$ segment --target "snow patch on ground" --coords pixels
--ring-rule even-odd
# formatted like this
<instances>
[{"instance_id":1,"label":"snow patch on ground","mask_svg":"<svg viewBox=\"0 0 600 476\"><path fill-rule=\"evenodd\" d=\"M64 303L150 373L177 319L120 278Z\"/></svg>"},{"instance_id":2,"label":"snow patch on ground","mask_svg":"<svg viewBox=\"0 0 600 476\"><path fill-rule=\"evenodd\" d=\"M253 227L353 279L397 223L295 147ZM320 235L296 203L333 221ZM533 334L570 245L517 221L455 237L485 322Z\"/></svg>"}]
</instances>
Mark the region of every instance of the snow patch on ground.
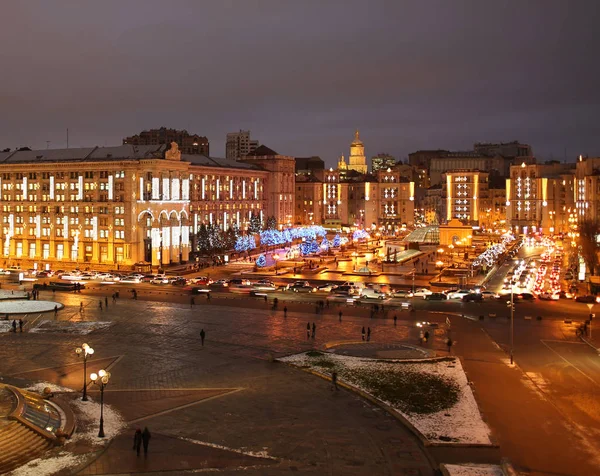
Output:
<instances>
[{"instance_id":1,"label":"snow patch on ground","mask_svg":"<svg viewBox=\"0 0 600 476\"><path fill-rule=\"evenodd\" d=\"M69 388L65 387L46 382L38 382L26 388L28 391L37 393L42 394L45 388L50 388L50 391L54 393L65 393L69 392L70 393L75 391Z\"/></svg>"},{"instance_id":2,"label":"snow patch on ground","mask_svg":"<svg viewBox=\"0 0 600 476\"><path fill-rule=\"evenodd\" d=\"M249 456L260 458L268 459L277 461L278 459L269 455L265 446L262 451L256 452L243 449L235 449L225 446L184 437L179 437L179 439L190 442L196 444L215 448L229 451Z\"/></svg>"},{"instance_id":3,"label":"snow patch on ground","mask_svg":"<svg viewBox=\"0 0 600 476\"><path fill-rule=\"evenodd\" d=\"M54 457L45 459L41 458L33 460L7 474L10 476L51 476L66 468L75 466L83 461L84 456L77 456L63 451Z\"/></svg>"},{"instance_id":4,"label":"snow patch on ground","mask_svg":"<svg viewBox=\"0 0 600 476\"><path fill-rule=\"evenodd\" d=\"M501 467L497 465L477 464L465 464L461 465L449 464L443 464L450 476L503 476L504 474Z\"/></svg>"},{"instance_id":5,"label":"snow patch on ground","mask_svg":"<svg viewBox=\"0 0 600 476\"><path fill-rule=\"evenodd\" d=\"M27 292L23 291L13 290L0 290L0 300L13 299L25 299L27 296Z\"/></svg>"},{"instance_id":6,"label":"snow patch on ground","mask_svg":"<svg viewBox=\"0 0 600 476\"><path fill-rule=\"evenodd\" d=\"M394 367L394 363L402 362L402 370L413 372L435 375L453 382L458 386L460 395L456 404L451 407L438 412L427 414L420 414L403 412L395 405L387 400L383 402L405 417L423 436L432 441L442 444L445 442L439 437L447 437L451 439L450 443L475 444L491 444L490 436L491 432L487 424L483 421L472 391L459 359L452 361L438 361L430 362L393 360L381 361L373 359L339 355L328 353L318 358L327 358L351 373L353 369L389 372L398 371ZM310 366L313 359L305 353L280 358L279 360L303 367ZM353 382L349 382L340 375L338 379L372 396L368 390ZM313 367L320 373L328 374L328 370L321 367Z\"/></svg>"},{"instance_id":7,"label":"snow patch on ground","mask_svg":"<svg viewBox=\"0 0 600 476\"><path fill-rule=\"evenodd\" d=\"M7 313L12 314L25 314L29 313L31 314L54 311L55 306L59 309L65 307L60 303L52 301L26 300L11 300L9 301L0 301L0 315Z\"/></svg>"},{"instance_id":8,"label":"snow patch on ground","mask_svg":"<svg viewBox=\"0 0 600 476\"><path fill-rule=\"evenodd\" d=\"M42 320L33 328L28 331L32 333L53 333L57 332L62 333L67 333L79 335L85 335L97 330L101 330L107 328L112 325L112 322L103 321L85 322L55 321L49 320Z\"/></svg>"},{"instance_id":9,"label":"snow patch on ground","mask_svg":"<svg viewBox=\"0 0 600 476\"><path fill-rule=\"evenodd\" d=\"M105 438L100 440L97 435L99 428L100 404L95 402L92 398L88 396L89 401L84 401L77 399L71 402L71 404L77 414L78 422L78 431L75 433L70 441L76 442L84 440L89 443L96 445L103 445L107 441L115 437L128 426L118 412L109 405L104 404L104 426Z\"/></svg>"}]
</instances>

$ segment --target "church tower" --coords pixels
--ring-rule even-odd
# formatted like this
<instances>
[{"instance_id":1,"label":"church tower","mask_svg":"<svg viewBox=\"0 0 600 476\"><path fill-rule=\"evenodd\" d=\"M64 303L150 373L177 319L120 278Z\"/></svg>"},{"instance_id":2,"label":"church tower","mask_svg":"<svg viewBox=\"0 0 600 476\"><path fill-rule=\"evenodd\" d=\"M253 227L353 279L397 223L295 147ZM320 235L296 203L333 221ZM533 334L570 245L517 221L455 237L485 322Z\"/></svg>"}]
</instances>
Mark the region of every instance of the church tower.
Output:
<instances>
[{"instance_id":1,"label":"church tower","mask_svg":"<svg viewBox=\"0 0 600 476\"><path fill-rule=\"evenodd\" d=\"M347 165L343 154L342 154L338 162L338 170L347 170Z\"/></svg>"},{"instance_id":2,"label":"church tower","mask_svg":"<svg viewBox=\"0 0 600 476\"><path fill-rule=\"evenodd\" d=\"M367 166L366 157L364 151L364 146L363 142L359 138L359 132L357 129L355 132L355 140L351 143L349 160L348 167L349 170L354 170L362 174L366 174L368 170Z\"/></svg>"}]
</instances>

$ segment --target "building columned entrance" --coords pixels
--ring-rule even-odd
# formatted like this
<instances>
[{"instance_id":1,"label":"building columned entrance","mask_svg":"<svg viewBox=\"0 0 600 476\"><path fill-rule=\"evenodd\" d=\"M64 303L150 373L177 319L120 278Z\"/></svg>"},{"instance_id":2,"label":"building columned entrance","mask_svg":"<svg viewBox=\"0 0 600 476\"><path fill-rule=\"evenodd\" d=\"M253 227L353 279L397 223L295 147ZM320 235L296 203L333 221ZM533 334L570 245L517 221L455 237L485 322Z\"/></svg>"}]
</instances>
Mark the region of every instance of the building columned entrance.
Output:
<instances>
[{"instance_id":1,"label":"building columned entrance","mask_svg":"<svg viewBox=\"0 0 600 476\"><path fill-rule=\"evenodd\" d=\"M154 267L160 267L175 264L186 263L189 259L190 248L189 233L189 222L187 210L173 211L164 210L144 210L139 214L137 227L138 237L138 257L143 261L150 263Z\"/></svg>"}]
</instances>

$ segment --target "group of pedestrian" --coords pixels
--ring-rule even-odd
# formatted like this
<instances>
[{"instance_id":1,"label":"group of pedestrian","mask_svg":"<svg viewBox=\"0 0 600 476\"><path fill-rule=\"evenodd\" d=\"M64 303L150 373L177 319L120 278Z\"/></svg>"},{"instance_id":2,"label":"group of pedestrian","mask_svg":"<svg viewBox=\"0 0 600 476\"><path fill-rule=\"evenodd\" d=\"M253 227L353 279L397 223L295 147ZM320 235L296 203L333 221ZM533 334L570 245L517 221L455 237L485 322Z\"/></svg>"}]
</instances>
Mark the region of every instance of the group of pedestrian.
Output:
<instances>
[{"instance_id":1,"label":"group of pedestrian","mask_svg":"<svg viewBox=\"0 0 600 476\"><path fill-rule=\"evenodd\" d=\"M23 327L24 323L22 319L18 319L18 324L16 320L14 320L12 322L12 332L16 333L17 331L17 326L19 327L19 331L22 333L23 331Z\"/></svg>"},{"instance_id":2,"label":"group of pedestrian","mask_svg":"<svg viewBox=\"0 0 600 476\"><path fill-rule=\"evenodd\" d=\"M368 326L366 332L364 325L362 328L362 340L367 342L370 341L371 334L371 330Z\"/></svg>"},{"instance_id":3,"label":"group of pedestrian","mask_svg":"<svg viewBox=\"0 0 600 476\"><path fill-rule=\"evenodd\" d=\"M151 434L146 426L143 431L139 428L135 430L134 439L133 450L137 451L137 456L139 456L141 447L143 446L144 452L144 456L147 457L149 442L151 438Z\"/></svg>"},{"instance_id":4,"label":"group of pedestrian","mask_svg":"<svg viewBox=\"0 0 600 476\"><path fill-rule=\"evenodd\" d=\"M308 322L306 328L307 335L307 339L311 338L312 336L313 340L316 336L316 325L313 321L312 326L312 328L310 322Z\"/></svg>"}]
</instances>

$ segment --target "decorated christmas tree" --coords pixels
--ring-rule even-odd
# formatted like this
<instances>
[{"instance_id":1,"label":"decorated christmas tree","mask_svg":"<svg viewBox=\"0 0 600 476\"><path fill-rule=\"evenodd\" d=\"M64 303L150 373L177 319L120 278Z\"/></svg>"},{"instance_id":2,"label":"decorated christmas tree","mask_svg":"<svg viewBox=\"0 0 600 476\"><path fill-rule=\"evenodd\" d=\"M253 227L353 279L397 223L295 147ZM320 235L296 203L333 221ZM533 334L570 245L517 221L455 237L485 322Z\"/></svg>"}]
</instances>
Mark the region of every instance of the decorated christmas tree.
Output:
<instances>
[{"instance_id":1,"label":"decorated christmas tree","mask_svg":"<svg viewBox=\"0 0 600 476\"><path fill-rule=\"evenodd\" d=\"M264 254L259 255L259 256L256 261L256 265L259 267L265 267L266 265L266 259Z\"/></svg>"},{"instance_id":2,"label":"decorated christmas tree","mask_svg":"<svg viewBox=\"0 0 600 476\"><path fill-rule=\"evenodd\" d=\"M333 247L337 248L341 246L341 239L339 234L336 234L334 237L332 245L333 245Z\"/></svg>"}]
</instances>

